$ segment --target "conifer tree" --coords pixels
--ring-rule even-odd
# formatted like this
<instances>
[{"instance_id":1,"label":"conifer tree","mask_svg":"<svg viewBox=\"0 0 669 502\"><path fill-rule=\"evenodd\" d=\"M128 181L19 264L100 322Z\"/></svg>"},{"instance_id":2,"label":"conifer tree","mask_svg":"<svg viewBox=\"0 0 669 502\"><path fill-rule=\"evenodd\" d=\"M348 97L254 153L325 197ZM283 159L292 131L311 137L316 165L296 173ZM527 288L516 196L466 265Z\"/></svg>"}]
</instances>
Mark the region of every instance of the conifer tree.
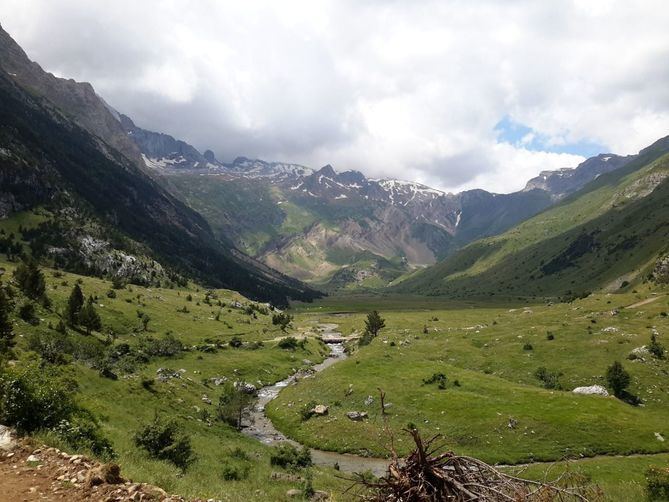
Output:
<instances>
[{"instance_id":1,"label":"conifer tree","mask_svg":"<svg viewBox=\"0 0 669 502\"><path fill-rule=\"evenodd\" d=\"M79 317L81 310L84 305L84 297L81 289L79 284L75 284L74 288L73 288L69 298L67 308L65 314L67 321L72 325L76 325L79 321Z\"/></svg>"}]
</instances>

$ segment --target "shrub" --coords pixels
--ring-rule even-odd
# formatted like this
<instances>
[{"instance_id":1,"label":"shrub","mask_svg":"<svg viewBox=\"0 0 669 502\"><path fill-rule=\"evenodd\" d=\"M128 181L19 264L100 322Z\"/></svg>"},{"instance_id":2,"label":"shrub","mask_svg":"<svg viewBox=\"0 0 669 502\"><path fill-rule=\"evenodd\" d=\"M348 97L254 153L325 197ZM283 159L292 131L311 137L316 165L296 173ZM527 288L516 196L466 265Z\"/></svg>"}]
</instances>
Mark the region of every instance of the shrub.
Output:
<instances>
[{"instance_id":1,"label":"shrub","mask_svg":"<svg viewBox=\"0 0 669 502\"><path fill-rule=\"evenodd\" d=\"M182 352L183 350L183 344L170 333L167 333L163 338L159 339L151 337L141 337L138 344L138 349L145 354L152 357L173 357Z\"/></svg>"},{"instance_id":2,"label":"shrub","mask_svg":"<svg viewBox=\"0 0 669 502\"><path fill-rule=\"evenodd\" d=\"M152 457L156 459L169 461L184 471L195 459L192 449L190 437L179 431L177 424L173 421L163 421L157 415L152 422L146 425L136 432L133 439L136 446L143 449Z\"/></svg>"},{"instance_id":3,"label":"shrub","mask_svg":"<svg viewBox=\"0 0 669 502\"><path fill-rule=\"evenodd\" d=\"M0 374L0 423L13 426L21 433L29 433L42 429L46 429L54 427L63 420L68 420L77 409L72 396L73 388L53 372L41 368L34 364L17 370L9 369Z\"/></svg>"},{"instance_id":4,"label":"shrub","mask_svg":"<svg viewBox=\"0 0 669 502\"><path fill-rule=\"evenodd\" d=\"M113 299L117 297L117 294L115 290L113 289L111 289L106 292L107 299L108 298Z\"/></svg>"},{"instance_id":5,"label":"shrub","mask_svg":"<svg viewBox=\"0 0 669 502\"><path fill-rule=\"evenodd\" d=\"M560 374L556 372L547 370L545 367L540 367L535 371L534 376L538 379L543 383L543 387L547 389L561 389L562 387L559 381Z\"/></svg>"},{"instance_id":6,"label":"shrub","mask_svg":"<svg viewBox=\"0 0 669 502\"><path fill-rule=\"evenodd\" d=\"M291 469L305 468L312 465L311 455L308 448L304 447L299 450L294 446L290 444L281 444L278 446L274 447L272 454L271 452L270 461L271 465Z\"/></svg>"},{"instance_id":7,"label":"shrub","mask_svg":"<svg viewBox=\"0 0 669 502\"><path fill-rule=\"evenodd\" d=\"M222 476L224 480L229 481L236 481L248 478L249 466L244 466L242 467L229 464L223 464L222 471Z\"/></svg>"},{"instance_id":8,"label":"shrub","mask_svg":"<svg viewBox=\"0 0 669 502\"><path fill-rule=\"evenodd\" d=\"M656 334L654 332L651 336L650 342L648 346L648 350L652 355L658 359L663 359L665 354L665 350L664 346L660 344L657 340Z\"/></svg>"},{"instance_id":9,"label":"shrub","mask_svg":"<svg viewBox=\"0 0 669 502\"><path fill-rule=\"evenodd\" d=\"M548 332L546 336L547 340L552 341L550 340L554 340L555 337L553 333L552 332Z\"/></svg>"},{"instance_id":10,"label":"shrub","mask_svg":"<svg viewBox=\"0 0 669 502\"><path fill-rule=\"evenodd\" d=\"M374 338L373 334L369 332L365 331L358 341L359 346L364 346L369 345ZM391 341L391 346L395 346L393 341L392 343Z\"/></svg>"},{"instance_id":11,"label":"shrub","mask_svg":"<svg viewBox=\"0 0 669 502\"><path fill-rule=\"evenodd\" d=\"M299 346L299 342L298 341L295 337L290 336L285 338L284 338L278 342L278 344L279 348L287 350L295 350Z\"/></svg>"},{"instance_id":12,"label":"shrub","mask_svg":"<svg viewBox=\"0 0 669 502\"><path fill-rule=\"evenodd\" d=\"M646 483L646 492L648 500L654 501L658 500L669 500L669 468L650 467L645 473Z\"/></svg>"},{"instance_id":13,"label":"shrub","mask_svg":"<svg viewBox=\"0 0 669 502\"><path fill-rule=\"evenodd\" d=\"M9 316L13 306L3 288L0 288L0 356L1 356L10 352L15 343L14 339L13 326Z\"/></svg>"},{"instance_id":14,"label":"shrub","mask_svg":"<svg viewBox=\"0 0 669 502\"><path fill-rule=\"evenodd\" d=\"M630 382L631 378L628 372L624 368L620 362L616 361L607 369L606 376L607 383L609 387L613 392L616 397L621 397L624 393Z\"/></svg>"},{"instance_id":15,"label":"shrub","mask_svg":"<svg viewBox=\"0 0 669 502\"><path fill-rule=\"evenodd\" d=\"M439 389L446 389L447 377L442 373L434 373L432 376L426 379L423 379L423 383L427 385L437 383Z\"/></svg>"},{"instance_id":16,"label":"shrub","mask_svg":"<svg viewBox=\"0 0 669 502\"><path fill-rule=\"evenodd\" d=\"M523 350L526 351L532 351L533 349L533 347L531 343L528 342L523 345Z\"/></svg>"},{"instance_id":17,"label":"shrub","mask_svg":"<svg viewBox=\"0 0 669 502\"><path fill-rule=\"evenodd\" d=\"M27 341L28 349L38 353L43 360L51 364L63 364L67 362L67 355L72 352L72 345L67 335L57 331L45 333L34 333L29 336Z\"/></svg>"},{"instance_id":18,"label":"shrub","mask_svg":"<svg viewBox=\"0 0 669 502\"><path fill-rule=\"evenodd\" d=\"M109 461L116 456L111 443L108 439L103 436L97 423L89 413L81 412L74 415L68 420L62 420L52 431L72 448L78 450L84 450L89 451L95 455Z\"/></svg>"},{"instance_id":19,"label":"shrub","mask_svg":"<svg viewBox=\"0 0 669 502\"><path fill-rule=\"evenodd\" d=\"M249 456L243 449L239 447L235 447L230 453L230 457L235 458L239 460L250 461L250 457Z\"/></svg>"},{"instance_id":20,"label":"shrub","mask_svg":"<svg viewBox=\"0 0 669 502\"><path fill-rule=\"evenodd\" d=\"M245 383L240 381L236 387L232 382L226 382L223 388L223 392L219 399L218 412L219 419L238 429L241 429L241 422L243 417L244 411L253 400L253 396L244 391Z\"/></svg>"},{"instance_id":21,"label":"shrub","mask_svg":"<svg viewBox=\"0 0 669 502\"><path fill-rule=\"evenodd\" d=\"M273 315L272 320L273 325L279 325L282 331L286 331L293 319L292 315L282 312Z\"/></svg>"}]
</instances>

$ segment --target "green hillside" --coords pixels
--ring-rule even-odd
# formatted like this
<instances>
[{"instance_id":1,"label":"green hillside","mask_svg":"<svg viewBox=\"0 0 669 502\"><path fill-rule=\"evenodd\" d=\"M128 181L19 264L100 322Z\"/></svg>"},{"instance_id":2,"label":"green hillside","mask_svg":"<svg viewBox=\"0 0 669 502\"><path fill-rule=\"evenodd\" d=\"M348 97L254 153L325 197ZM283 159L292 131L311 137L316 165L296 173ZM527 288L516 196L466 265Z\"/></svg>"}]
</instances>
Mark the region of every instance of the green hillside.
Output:
<instances>
[{"instance_id":1,"label":"green hillside","mask_svg":"<svg viewBox=\"0 0 669 502\"><path fill-rule=\"evenodd\" d=\"M669 142L666 137L641 152L638 158L623 168L604 175L560 203L498 236L475 242L438 264L409 278L393 289L397 292L458 297L492 296L549 297L579 295L598 288L616 289L643 278L660 254L666 252L669 239L669 167Z\"/></svg>"}]
</instances>

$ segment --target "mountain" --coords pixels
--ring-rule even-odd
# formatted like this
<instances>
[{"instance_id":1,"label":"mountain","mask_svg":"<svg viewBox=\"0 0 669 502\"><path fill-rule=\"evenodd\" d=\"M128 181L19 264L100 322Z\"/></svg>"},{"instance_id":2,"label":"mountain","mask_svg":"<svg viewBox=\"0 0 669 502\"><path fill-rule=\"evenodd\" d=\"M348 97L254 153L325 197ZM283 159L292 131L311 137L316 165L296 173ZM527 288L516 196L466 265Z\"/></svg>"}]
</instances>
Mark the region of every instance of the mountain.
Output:
<instances>
[{"instance_id":1,"label":"mountain","mask_svg":"<svg viewBox=\"0 0 669 502\"><path fill-rule=\"evenodd\" d=\"M285 304L288 297L307 300L319 295L315 291L244 255L222 236L215 236L205 219L167 191L130 157L119 151L104 138L90 131L108 111L102 113L91 87L40 73L39 67L19 60L26 55L16 45L8 42L6 33L2 32L3 53L11 48L12 58L0 60L0 214L4 218L21 211L38 211L44 219L37 229L22 235L30 244L34 256L42 257L66 268L110 276L126 274L129 279L148 283L177 278L179 274L195 277L212 286L230 288L259 299ZM82 107L75 115L69 106L59 107L83 88L87 101L78 102ZM103 134L113 129L101 126ZM27 67L31 72L17 73ZM51 91L57 94L52 102Z\"/></svg>"},{"instance_id":2,"label":"mountain","mask_svg":"<svg viewBox=\"0 0 669 502\"><path fill-rule=\"evenodd\" d=\"M191 145L166 134L146 130L136 126L128 116L121 114L117 114L118 120L128 139L134 143L141 153L144 162L149 168L196 169L218 168L219 164L211 152L202 154Z\"/></svg>"},{"instance_id":3,"label":"mountain","mask_svg":"<svg viewBox=\"0 0 669 502\"><path fill-rule=\"evenodd\" d=\"M586 160L575 168L565 168L554 171L543 171L536 177L528 181L524 190L540 189L549 192L554 198L559 199L578 190L586 184L603 174L613 171L622 167L634 159L635 155L625 156L621 156L613 154L600 154Z\"/></svg>"},{"instance_id":4,"label":"mountain","mask_svg":"<svg viewBox=\"0 0 669 502\"><path fill-rule=\"evenodd\" d=\"M32 93L47 99L85 130L98 137L133 161L139 164L141 160L139 147L127 135L121 126L117 113L99 96L95 92L91 84L57 77L45 71L35 62L31 61L23 50L0 25L0 62L4 70L13 80Z\"/></svg>"},{"instance_id":5,"label":"mountain","mask_svg":"<svg viewBox=\"0 0 669 502\"><path fill-rule=\"evenodd\" d=\"M559 203L498 236L474 242L436 265L414 275L394 288L397 293L444 295L455 298L500 296L505 297L574 297L601 288L613 291L643 280L662 269L663 258L669 250L669 136L640 151L638 155L626 159L622 167L599 176L580 190L566 197Z\"/></svg>"},{"instance_id":6,"label":"mountain","mask_svg":"<svg viewBox=\"0 0 669 502\"><path fill-rule=\"evenodd\" d=\"M480 190L449 194L418 183L389 179L368 179L362 173L354 171L337 172L329 165L315 171L307 169L295 173L296 166L253 162L236 162L237 169L226 168L208 171L164 169L167 181L174 191L207 219L218 234L231 236L237 246L272 267L292 276L329 289L384 286L401 275L434 263L473 239L498 233L547 207L553 200L550 194L542 190L531 190L508 194L493 194Z\"/></svg>"}]
</instances>

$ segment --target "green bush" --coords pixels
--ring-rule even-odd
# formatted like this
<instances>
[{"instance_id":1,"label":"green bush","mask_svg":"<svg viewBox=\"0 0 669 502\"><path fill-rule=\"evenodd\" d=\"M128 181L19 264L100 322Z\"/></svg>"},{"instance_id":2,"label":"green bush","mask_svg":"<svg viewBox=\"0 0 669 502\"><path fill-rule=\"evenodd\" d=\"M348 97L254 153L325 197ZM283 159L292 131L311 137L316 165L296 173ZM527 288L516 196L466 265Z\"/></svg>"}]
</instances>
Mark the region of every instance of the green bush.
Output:
<instances>
[{"instance_id":1,"label":"green bush","mask_svg":"<svg viewBox=\"0 0 669 502\"><path fill-rule=\"evenodd\" d=\"M133 439L136 446L145 450L152 457L156 459L169 461L184 471L195 459L192 449L190 437L179 430L177 424L173 421L163 421L159 417L155 417L153 421L143 427L135 433Z\"/></svg>"},{"instance_id":2,"label":"green bush","mask_svg":"<svg viewBox=\"0 0 669 502\"><path fill-rule=\"evenodd\" d=\"M540 367L535 371L534 376L538 379L543 383L543 387L547 389L561 389L562 387L559 381L560 373L548 370L544 367Z\"/></svg>"},{"instance_id":3,"label":"green bush","mask_svg":"<svg viewBox=\"0 0 669 502\"><path fill-rule=\"evenodd\" d=\"M28 336L27 343L28 349L38 353L43 360L51 364L64 364L68 362L68 354L72 354L72 344L67 335L57 331L43 333L34 333Z\"/></svg>"},{"instance_id":4,"label":"green bush","mask_svg":"<svg viewBox=\"0 0 669 502\"><path fill-rule=\"evenodd\" d=\"M72 385L60 378L53 372L39 367L36 363L20 369L9 369L0 373L0 423L13 426L21 433L29 433L42 429L49 429L54 427L64 420L69 420L77 408L72 396L74 389Z\"/></svg>"},{"instance_id":5,"label":"green bush","mask_svg":"<svg viewBox=\"0 0 669 502\"><path fill-rule=\"evenodd\" d=\"M293 320L293 316L286 313L283 312L272 315L272 321L273 325L278 325L282 331L286 331L290 325Z\"/></svg>"},{"instance_id":6,"label":"green bush","mask_svg":"<svg viewBox=\"0 0 669 502\"><path fill-rule=\"evenodd\" d=\"M273 448L273 452L271 453L270 460L271 465L282 467L288 469L294 469L310 467L312 463L311 455L308 448L304 447L299 450L294 446L290 444L282 444Z\"/></svg>"},{"instance_id":7,"label":"green bush","mask_svg":"<svg viewBox=\"0 0 669 502\"><path fill-rule=\"evenodd\" d=\"M242 467L230 464L223 464L222 471L222 478L227 481L236 481L246 479L248 476L250 468L246 465Z\"/></svg>"},{"instance_id":8,"label":"green bush","mask_svg":"<svg viewBox=\"0 0 669 502\"><path fill-rule=\"evenodd\" d=\"M287 350L296 350L300 344L296 338L291 336L279 340L278 344L279 348Z\"/></svg>"},{"instance_id":9,"label":"green bush","mask_svg":"<svg viewBox=\"0 0 669 502\"><path fill-rule=\"evenodd\" d=\"M98 425L92 416L84 411L73 415L70 419L61 421L53 428L53 432L61 439L65 441L67 445L76 450L82 450L89 451L96 456L100 457L108 461L116 456L110 441L102 435Z\"/></svg>"},{"instance_id":10,"label":"green bush","mask_svg":"<svg viewBox=\"0 0 669 502\"><path fill-rule=\"evenodd\" d=\"M432 384L438 384L438 388L442 390L446 388L447 378L443 373L435 373L429 378L423 379L423 383L427 385Z\"/></svg>"},{"instance_id":11,"label":"green bush","mask_svg":"<svg viewBox=\"0 0 669 502\"><path fill-rule=\"evenodd\" d=\"M669 468L650 467L645 473L646 481L646 492L648 500L655 501L664 501L669 500Z\"/></svg>"},{"instance_id":12,"label":"green bush","mask_svg":"<svg viewBox=\"0 0 669 502\"><path fill-rule=\"evenodd\" d=\"M151 337L141 337L138 346L139 350L145 354L152 357L174 357L183 351L183 344L171 334L166 334L163 338L159 339Z\"/></svg>"}]
</instances>

